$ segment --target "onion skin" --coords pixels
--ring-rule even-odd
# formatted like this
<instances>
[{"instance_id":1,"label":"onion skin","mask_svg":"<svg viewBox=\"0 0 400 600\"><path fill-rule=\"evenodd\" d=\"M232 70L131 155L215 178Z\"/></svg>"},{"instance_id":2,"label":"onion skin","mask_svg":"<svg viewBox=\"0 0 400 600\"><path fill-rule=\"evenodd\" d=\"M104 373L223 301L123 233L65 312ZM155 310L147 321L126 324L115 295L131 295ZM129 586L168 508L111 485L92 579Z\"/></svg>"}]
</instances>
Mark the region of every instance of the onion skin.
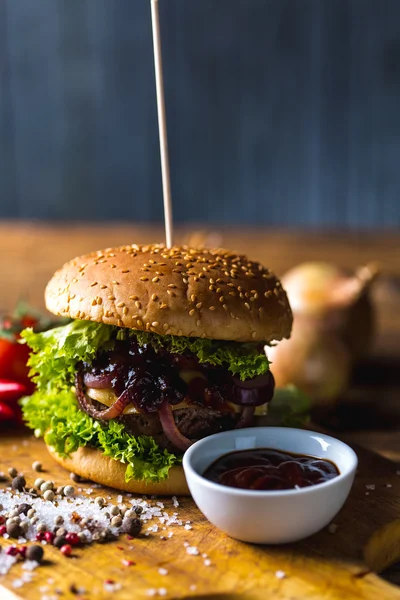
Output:
<instances>
[{"instance_id":1,"label":"onion skin","mask_svg":"<svg viewBox=\"0 0 400 600\"><path fill-rule=\"evenodd\" d=\"M331 405L347 387L349 382L351 366L351 357L349 351L339 337L329 332L323 332L316 330L310 325L299 324L295 319L292 335L289 340L282 340L277 346L268 348L267 354L271 361L277 387L284 387L292 383L311 398L314 404Z\"/></svg>"},{"instance_id":2,"label":"onion skin","mask_svg":"<svg viewBox=\"0 0 400 600\"><path fill-rule=\"evenodd\" d=\"M91 399L85 394L84 387L84 378L81 369L78 369L75 380L76 393L79 404L82 409L83 410L92 417L99 420L107 420L114 419L121 415L125 408L131 401L128 391L126 390L122 393L112 405L104 410L99 410L94 407Z\"/></svg>"},{"instance_id":3,"label":"onion skin","mask_svg":"<svg viewBox=\"0 0 400 600\"><path fill-rule=\"evenodd\" d=\"M175 422L172 409L168 402L169 401L164 401L160 408L158 412L162 427L165 434L170 441L175 447L184 452L191 446L193 442L181 434L178 429Z\"/></svg>"}]
</instances>

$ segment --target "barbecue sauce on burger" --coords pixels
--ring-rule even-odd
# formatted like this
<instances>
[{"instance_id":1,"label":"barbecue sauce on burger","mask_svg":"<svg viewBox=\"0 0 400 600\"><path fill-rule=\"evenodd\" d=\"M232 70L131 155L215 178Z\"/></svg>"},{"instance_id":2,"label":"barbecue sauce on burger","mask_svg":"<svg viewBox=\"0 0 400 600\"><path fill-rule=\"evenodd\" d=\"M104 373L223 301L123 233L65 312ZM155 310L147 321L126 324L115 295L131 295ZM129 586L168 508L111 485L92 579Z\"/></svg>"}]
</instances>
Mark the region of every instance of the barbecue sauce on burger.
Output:
<instances>
[{"instance_id":1,"label":"barbecue sauce on burger","mask_svg":"<svg viewBox=\"0 0 400 600\"><path fill-rule=\"evenodd\" d=\"M253 490L265 491L294 489L312 486L325 482L339 475L339 470L333 462L312 456L302 455L265 448L236 451L228 453L220 457L207 468L203 474L205 478L225 486Z\"/></svg>"}]
</instances>

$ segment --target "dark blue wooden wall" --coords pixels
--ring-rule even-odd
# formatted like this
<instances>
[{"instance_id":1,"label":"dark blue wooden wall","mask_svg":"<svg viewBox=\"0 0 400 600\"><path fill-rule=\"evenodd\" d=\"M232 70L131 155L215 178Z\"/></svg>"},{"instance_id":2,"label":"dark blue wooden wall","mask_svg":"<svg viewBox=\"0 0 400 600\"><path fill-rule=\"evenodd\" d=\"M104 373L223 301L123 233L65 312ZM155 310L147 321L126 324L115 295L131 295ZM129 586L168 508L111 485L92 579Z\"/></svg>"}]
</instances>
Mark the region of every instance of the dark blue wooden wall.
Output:
<instances>
[{"instance_id":1,"label":"dark blue wooden wall","mask_svg":"<svg viewBox=\"0 0 400 600\"><path fill-rule=\"evenodd\" d=\"M400 0L160 0L173 191L176 220L197 222L366 227L400 225ZM149 0L0 0L0 217L154 221L162 219L162 207Z\"/></svg>"}]
</instances>

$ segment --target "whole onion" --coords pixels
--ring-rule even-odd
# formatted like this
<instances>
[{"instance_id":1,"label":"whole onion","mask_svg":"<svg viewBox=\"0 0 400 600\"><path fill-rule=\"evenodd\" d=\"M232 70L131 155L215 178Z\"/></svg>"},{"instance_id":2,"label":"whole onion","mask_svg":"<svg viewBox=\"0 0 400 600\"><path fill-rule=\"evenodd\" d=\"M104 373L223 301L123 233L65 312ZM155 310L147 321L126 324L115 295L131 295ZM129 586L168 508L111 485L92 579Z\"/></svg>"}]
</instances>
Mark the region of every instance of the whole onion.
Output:
<instances>
[{"instance_id":1,"label":"whole onion","mask_svg":"<svg viewBox=\"0 0 400 600\"><path fill-rule=\"evenodd\" d=\"M371 287L378 274L378 267L372 263L357 269L354 273L350 273L330 263L318 262L310 262L301 264L287 272L282 278L282 283L287 293L295 319L295 328L300 327L303 322L321 330L329 330L339 336L349 350L352 357L356 358L361 356L370 350L374 332L374 313L370 295Z\"/></svg>"}]
</instances>

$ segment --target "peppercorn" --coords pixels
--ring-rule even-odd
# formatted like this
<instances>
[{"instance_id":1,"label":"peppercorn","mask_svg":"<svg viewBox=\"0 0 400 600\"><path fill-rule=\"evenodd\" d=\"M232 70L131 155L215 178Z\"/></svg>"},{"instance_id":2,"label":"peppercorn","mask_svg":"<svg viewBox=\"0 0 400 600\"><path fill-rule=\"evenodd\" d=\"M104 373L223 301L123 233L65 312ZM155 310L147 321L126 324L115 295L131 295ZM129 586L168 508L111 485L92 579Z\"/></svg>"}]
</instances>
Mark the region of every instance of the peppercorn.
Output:
<instances>
[{"instance_id":1,"label":"peppercorn","mask_svg":"<svg viewBox=\"0 0 400 600\"><path fill-rule=\"evenodd\" d=\"M53 545L59 549L66 543L66 539L65 536L61 535L54 537Z\"/></svg>"},{"instance_id":2,"label":"peppercorn","mask_svg":"<svg viewBox=\"0 0 400 600\"><path fill-rule=\"evenodd\" d=\"M122 524L123 531L127 533L133 537L136 537L141 531L142 527L142 523L140 519L136 518L131 519L133 518L125 517Z\"/></svg>"},{"instance_id":3,"label":"peppercorn","mask_svg":"<svg viewBox=\"0 0 400 600\"><path fill-rule=\"evenodd\" d=\"M36 510L33 508L32 508L28 510L27 514L28 518L31 518L35 516Z\"/></svg>"},{"instance_id":4,"label":"peppercorn","mask_svg":"<svg viewBox=\"0 0 400 600\"><path fill-rule=\"evenodd\" d=\"M19 476L15 476L12 481L12 483L11 485L13 490L18 491L23 491L24 487L26 486L26 482L25 478L21 475Z\"/></svg>"},{"instance_id":5,"label":"peppercorn","mask_svg":"<svg viewBox=\"0 0 400 600\"><path fill-rule=\"evenodd\" d=\"M120 507L113 505L110 510L111 515L115 516L119 516L121 512L119 508Z\"/></svg>"},{"instance_id":6,"label":"peppercorn","mask_svg":"<svg viewBox=\"0 0 400 600\"><path fill-rule=\"evenodd\" d=\"M28 560L32 560L37 562L39 563L42 561L44 553L43 547L39 545L33 545L28 548L26 552L26 557Z\"/></svg>"},{"instance_id":7,"label":"peppercorn","mask_svg":"<svg viewBox=\"0 0 400 600\"><path fill-rule=\"evenodd\" d=\"M18 514L23 514L27 515L28 513L32 508L32 506L26 503L21 503L17 508Z\"/></svg>"},{"instance_id":8,"label":"peppercorn","mask_svg":"<svg viewBox=\"0 0 400 600\"><path fill-rule=\"evenodd\" d=\"M141 515L143 512L143 508L140 506L136 506L135 505L134 510L137 515Z\"/></svg>"},{"instance_id":9,"label":"peppercorn","mask_svg":"<svg viewBox=\"0 0 400 600\"><path fill-rule=\"evenodd\" d=\"M41 484L40 489L41 492L43 493L49 490L53 490L54 486L54 482L50 481L45 481L45 482Z\"/></svg>"},{"instance_id":10,"label":"peppercorn","mask_svg":"<svg viewBox=\"0 0 400 600\"><path fill-rule=\"evenodd\" d=\"M80 482L81 481L81 477L75 473L71 472L70 475L70 479L76 483Z\"/></svg>"},{"instance_id":11,"label":"peppercorn","mask_svg":"<svg viewBox=\"0 0 400 600\"><path fill-rule=\"evenodd\" d=\"M121 526L122 524L122 519L121 517L117 515L118 516L114 516L111 521L111 526L113 527L117 527L117 528Z\"/></svg>"},{"instance_id":12,"label":"peppercorn","mask_svg":"<svg viewBox=\"0 0 400 600\"><path fill-rule=\"evenodd\" d=\"M80 542L78 535L74 532L69 532L71 533L67 533L65 537L67 543L73 546L78 545Z\"/></svg>"},{"instance_id":13,"label":"peppercorn","mask_svg":"<svg viewBox=\"0 0 400 600\"><path fill-rule=\"evenodd\" d=\"M39 461L34 461L32 465L32 469L37 472L41 472L43 468L42 463Z\"/></svg>"},{"instance_id":14,"label":"peppercorn","mask_svg":"<svg viewBox=\"0 0 400 600\"><path fill-rule=\"evenodd\" d=\"M72 546L68 544L64 544L60 549L60 552L66 556L70 556L72 552Z\"/></svg>"},{"instance_id":15,"label":"peppercorn","mask_svg":"<svg viewBox=\"0 0 400 600\"><path fill-rule=\"evenodd\" d=\"M10 467L8 470L9 475L13 478L17 476L18 473L16 468L14 467Z\"/></svg>"},{"instance_id":16,"label":"peppercorn","mask_svg":"<svg viewBox=\"0 0 400 600\"><path fill-rule=\"evenodd\" d=\"M100 507L103 507L106 503L104 498L100 496L99 496L95 498L95 500L96 504Z\"/></svg>"},{"instance_id":17,"label":"peppercorn","mask_svg":"<svg viewBox=\"0 0 400 600\"><path fill-rule=\"evenodd\" d=\"M62 515L57 515L54 520L54 522L55 526L59 526L63 524L64 523L64 519Z\"/></svg>"},{"instance_id":18,"label":"peppercorn","mask_svg":"<svg viewBox=\"0 0 400 600\"><path fill-rule=\"evenodd\" d=\"M51 489L47 489L44 493L43 496L44 500L48 501L52 501L55 499L55 495L53 491Z\"/></svg>"},{"instance_id":19,"label":"peppercorn","mask_svg":"<svg viewBox=\"0 0 400 600\"><path fill-rule=\"evenodd\" d=\"M75 492L74 486L68 485L63 488L62 492L66 497L70 497L74 496Z\"/></svg>"},{"instance_id":20,"label":"peppercorn","mask_svg":"<svg viewBox=\"0 0 400 600\"><path fill-rule=\"evenodd\" d=\"M34 482L34 487L38 489L40 489L42 484L46 483L44 482L46 481L42 478L37 478Z\"/></svg>"},{"instance_id":21,"label":"peppercorn","mask_svg":"<svg viewBox=\"0 0 400 600\"><path fill-rule=\"evenodd\" d=\"M7 534L12 538L16 538L20 537L21 533L20 525L17 523L14 522L7 525Z\"/></svg>"}]
</instances>

